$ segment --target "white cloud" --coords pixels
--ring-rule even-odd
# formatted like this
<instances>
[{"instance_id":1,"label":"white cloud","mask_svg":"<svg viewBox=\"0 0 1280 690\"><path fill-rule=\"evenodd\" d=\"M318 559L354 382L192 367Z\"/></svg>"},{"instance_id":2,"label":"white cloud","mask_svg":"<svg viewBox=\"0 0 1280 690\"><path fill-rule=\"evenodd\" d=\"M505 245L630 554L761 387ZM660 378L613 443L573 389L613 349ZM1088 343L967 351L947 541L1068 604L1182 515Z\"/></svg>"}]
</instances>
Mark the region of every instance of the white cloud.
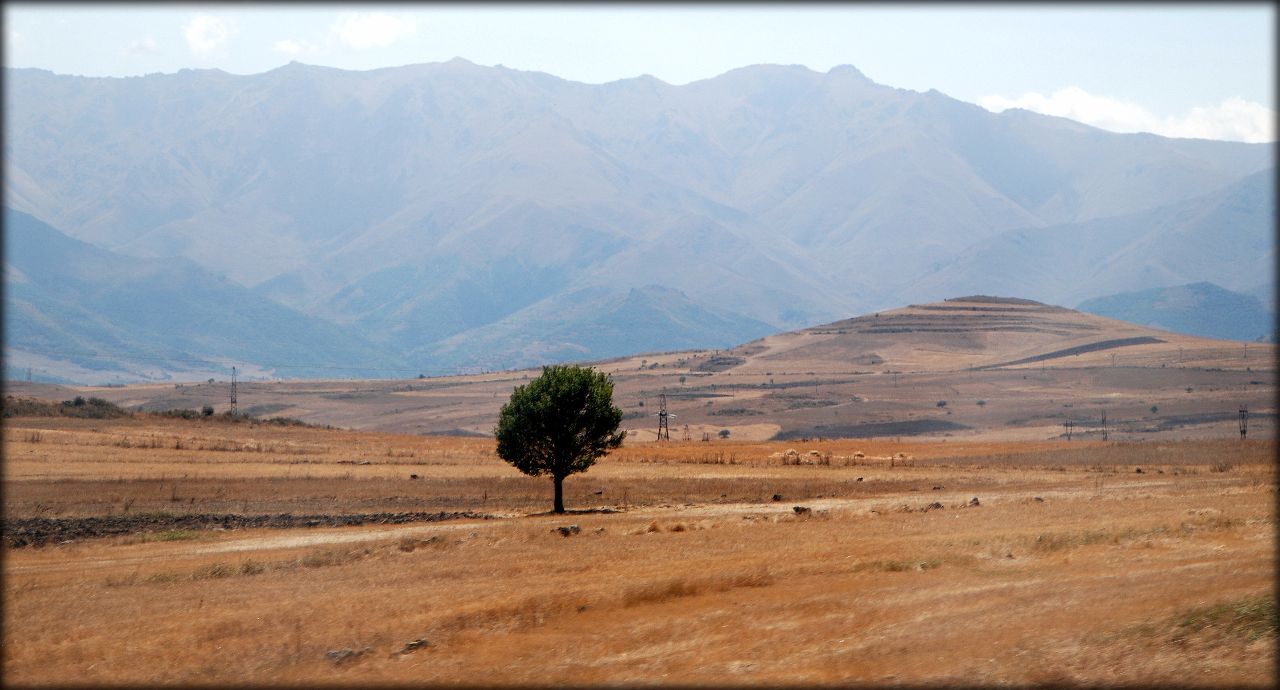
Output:
<instances>
[{"instance_id":1,"label":"white cloud","mask_svg":"<svg viewBox=\"0 0 1280 690\"><path fill-rule=\"evenodd\" d=\"M10 28L7 32L8 43L14 47L18 47L24 45L25 39L22 33Z\"/></svg>"},{"instance_id":2,"label":"white cloud","mask_svg":"<svg viewBox=\"0 0 1280 690\"><path fill-rule=\"evenodd\" d=\"M404 37L411 35L416 31L416 27L412 21L380 12L371 13L350 12L341 14L330 29L340 41L350 47L360 50L376 47L385 47Z\"/></svg>"},{"instance_id":3,"label":"white cloud","mask_svg":"<svg viewBox=\"0 0 1280 690\"><path fill-rule=\"evenodd\" d=\"M1172 122L1168 128L1169 136L1223 139L1255 143L1276 142L1275 121L1277 117L1275 111L1257 103L1237 98L1230 98L1215 106L1193 108L1187 115Z\"/></svg>"},{"instance_id":4,"label":"white cloud","mask_svg":"<svg viewBox=\"0 0 1280 690\"><path fill-rule=\"evenodd\" d=\"M147 38L133 42L121 49L121 54L128 56L134 55L157 54L159 53L157 42L151 36Z\"/></svg>"},{"instance_id":5,"label":"white cloud","mask_svg":"<svg viewBox=\"0 0 1280 690\"><path fill-rule=\"evenodd\" d=\"M230 27L225 20L209 15L202 14L196 16L183 27L183 34L193 55L201 56L210 54L218 50L226 44L230 37L231 31Z\"/></svg>"},{"instance_id":6,"label":"white cloud","mask_svg":"<svg viewBox=\"0 0 1280 690\"><path fill-rule=\"evenodd\" d=\"M309 54L318 52L318 47L306 41L290 39L284 39L276 42L272 48L275 52L287 55L294 55Z\"/></svg>"},{"instance_id":7,"label":"white cloud","mask_svg":"<svg viewBox=\"0 0 1280 690\"><path fill-rule=\"evenodd\" d=\"M1148 132L1163 136L1265 143L1276 141L1275 111L1263 105L1238 98L1229 98L1216 105L1193 107L1186 115L1159 117L1137 104L1090 93L1072 85L1047 95L1031 91L1015 99L989 95L979 100L982 107L997 113L1009 108L1020 108L1044 114L1064 117L1114 132Z\"/></svg>"}]
</instances>

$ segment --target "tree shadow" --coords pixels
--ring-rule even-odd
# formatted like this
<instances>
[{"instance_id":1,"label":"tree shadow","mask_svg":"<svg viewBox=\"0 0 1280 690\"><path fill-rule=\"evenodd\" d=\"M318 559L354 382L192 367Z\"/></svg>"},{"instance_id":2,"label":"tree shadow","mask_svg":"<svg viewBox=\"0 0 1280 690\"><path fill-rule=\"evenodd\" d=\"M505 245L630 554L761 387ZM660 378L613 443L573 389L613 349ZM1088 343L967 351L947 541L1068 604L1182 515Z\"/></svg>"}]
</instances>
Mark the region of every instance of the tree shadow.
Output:
<instances>
[{"instance_id":1,"label":"tree shadow","mask_svg":"<svg viewBox=\"0 0 1280 690\"><path fill-rule=\"evenodd\" d=\"M574 509L566 509L564 513L557 513L553 511L549 511L526 514L526 517L568 516L575 515L606 514L613 514L625 512L621 509L610 507L602 507L598 508Z\"/></svg>"}]
</instances>

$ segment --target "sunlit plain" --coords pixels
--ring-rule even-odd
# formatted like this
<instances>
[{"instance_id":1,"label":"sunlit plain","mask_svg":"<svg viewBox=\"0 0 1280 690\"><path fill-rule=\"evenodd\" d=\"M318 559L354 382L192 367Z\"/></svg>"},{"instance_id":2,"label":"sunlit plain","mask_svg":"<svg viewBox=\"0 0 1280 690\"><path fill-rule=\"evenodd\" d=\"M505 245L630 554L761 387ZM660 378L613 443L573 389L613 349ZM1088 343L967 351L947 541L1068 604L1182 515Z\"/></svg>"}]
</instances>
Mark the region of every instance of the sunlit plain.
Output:
<instances>
[{"instance_id":1,"label":"sunlit plain","mask_svg":"<svg viewBox=\"0 0 1280 690\"><path fill-rule=\"evenodd\" d=\"M1274 442L1227 440L1170 443L865 441L790 443L632 443L566 483L567 516L550 516L550 481L522 476L493 455L492 441L140 418L118 420L12 419L5 425L6 517L154 514L473 510L496 518L409 525L279 530L170 530L5 550L5 679L13 683L128 682L685 683L752 684L853 682L1181 682L1271 685L1274 679Z\"/></svg>"}]
</instances>

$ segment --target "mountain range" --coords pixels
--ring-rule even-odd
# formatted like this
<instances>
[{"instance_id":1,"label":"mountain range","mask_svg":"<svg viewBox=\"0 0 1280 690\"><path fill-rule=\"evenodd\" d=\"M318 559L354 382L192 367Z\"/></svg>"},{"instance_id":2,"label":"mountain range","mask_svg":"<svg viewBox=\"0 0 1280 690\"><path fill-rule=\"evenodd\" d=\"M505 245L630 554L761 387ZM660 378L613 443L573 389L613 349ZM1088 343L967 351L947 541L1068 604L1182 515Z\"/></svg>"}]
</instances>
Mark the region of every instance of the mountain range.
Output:
<instances>
[{"instance_id":1,"label":"mountain range","mask_svg":"<svg viewBox=\"0 0 1280 690\"><path fill-rule=\"evenodd\" d=\"M166 343L189 359L236 360L282 376L294 333L321 347L299 323L329 334L315 362L350 368L433 371L467 367L503 368L543 361L595 359L650 349L726 346L772 332L959 294L1002 294L1066 304L1117 292L1206 281L1239 291L1272 281L1275 154L1271 146L1112 133L1019 109L995 114L935 91L920 93L877 84L849 65L821 73L798 66L757 65L678 87L647 76L596 85L457 59L449 62L352 72L295 63L255 76L199 69L121 79L72 77L31 69L6 69L5 205L116 258L69 278L85 280L126 260L159 261L242 292L220 304L246 329L273 343L234 350L229 330L174 324L141 340ZM36 299L31 282L8 351L32 354L42 348L33 324L54 324L64 339L94 340L84 324ZM135 359L114 358L121 377L164 378ZM98 320L129 332L134 324L103 302ZM241 311L242 303L283 308L288 320Z\"/></svg>"}]
</instances>

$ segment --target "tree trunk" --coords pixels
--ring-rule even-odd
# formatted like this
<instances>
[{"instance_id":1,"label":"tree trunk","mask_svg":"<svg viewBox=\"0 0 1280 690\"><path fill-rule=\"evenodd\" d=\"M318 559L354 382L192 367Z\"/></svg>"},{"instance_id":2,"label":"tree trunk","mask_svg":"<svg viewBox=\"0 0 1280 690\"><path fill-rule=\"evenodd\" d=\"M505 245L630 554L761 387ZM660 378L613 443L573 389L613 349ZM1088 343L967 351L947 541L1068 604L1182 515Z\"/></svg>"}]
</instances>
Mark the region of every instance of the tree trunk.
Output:
<instances>
[{"instance_id":1,"label":"tree trunk","mask_svg":"<svg viewBox=\"0 0 1280 690\"><path fill-rule=\"evenodd\" d=\"M553 475L554 487L554 513L561 514L565 512L563 501L563 491L562 487L563 477L557 475Z\"/></svg>"}]
</instances>

